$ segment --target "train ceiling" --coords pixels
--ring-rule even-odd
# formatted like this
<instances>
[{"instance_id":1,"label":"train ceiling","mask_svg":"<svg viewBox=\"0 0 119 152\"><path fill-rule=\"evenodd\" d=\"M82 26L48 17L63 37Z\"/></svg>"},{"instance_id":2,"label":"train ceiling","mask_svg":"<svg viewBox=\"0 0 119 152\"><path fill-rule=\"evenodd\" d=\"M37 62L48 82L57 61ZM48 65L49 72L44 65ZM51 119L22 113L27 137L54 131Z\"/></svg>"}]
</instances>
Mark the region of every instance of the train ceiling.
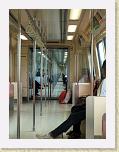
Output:
<instances>
[{"instance_id":1,"label":"train ceiling","mask_svg":"<svg viewBox=\"0 0 119 152\"><path fill-rule=\"evenodd\" d=\"M43 42L42 44L41 42L47 41L47 43L67 43L67 35L69 35L73 34L74 40L78 35L78 39L80 38L81 41L88 42L90 41L90 31L91 33L90 26L90 18L91 16L90 11L91 10L87 9L82 10L81 14L79 19L74 21L69 19L69 14L70 10L62 9L28 9L26 10L22 9L21 12L21 17L22 33L29 38L29 36L33 38L36 37L38 41L39 44L43 46ZM18 11L17 9L14 9L10 10L10 30L14 33L15 37L17 35L17 31L18 25L17 26L18 20ZM100 25L101 24L100 20L104 18L106 15L106 11L101 9L97 9L99 10L94 10L94 18L93 18L95 29L97 29ZM75 32L73 33L69 33L68 30L68 25L71 25L72 23L78 26ZM64 60L63 59L64 54L61 50L61 53L57 52L56 58L58 63L62 63L60 62ZM36 26L37 24L37 29L35 33L27 35L26 33L30 32L34 30L30 20L29 15L33 20ZM59 56L60 58L57 57ZM40 38L39 36L40 34Z\"/></svg>"}]
</instances>

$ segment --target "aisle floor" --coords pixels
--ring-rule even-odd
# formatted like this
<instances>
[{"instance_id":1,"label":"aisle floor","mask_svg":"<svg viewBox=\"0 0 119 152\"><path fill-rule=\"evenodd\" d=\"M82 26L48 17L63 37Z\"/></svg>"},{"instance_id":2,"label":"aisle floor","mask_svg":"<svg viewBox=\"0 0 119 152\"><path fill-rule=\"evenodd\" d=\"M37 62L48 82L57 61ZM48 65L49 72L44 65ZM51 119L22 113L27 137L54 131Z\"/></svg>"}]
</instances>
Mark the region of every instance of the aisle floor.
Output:
<instances>
[{"instance_id":1,"label":"aisle floor","mask_svg":"<svg viewBox=\"0 0 119 152\"><path fill-rule=\"evenodd\" d=\"M43 101L42 108L43 106L42 116L40 116L40 102L36 103L36 119L35 131L33 131L33 107L32 103L27 103L21 104L21 112L20 116L21 124L21 139L34 139L36 138L36 134L40 134L41 136L41 137L46 134L47 134L54 129L65 120L66 120L70 113L70 110L72 106L71 104L59 104L58 101L54 100L56 101ZM9 119L9 138L14 139L18 138L17 137L17 104L15 104L14 107L14 112L10 114Z\"/></svg>"}]
</instances>

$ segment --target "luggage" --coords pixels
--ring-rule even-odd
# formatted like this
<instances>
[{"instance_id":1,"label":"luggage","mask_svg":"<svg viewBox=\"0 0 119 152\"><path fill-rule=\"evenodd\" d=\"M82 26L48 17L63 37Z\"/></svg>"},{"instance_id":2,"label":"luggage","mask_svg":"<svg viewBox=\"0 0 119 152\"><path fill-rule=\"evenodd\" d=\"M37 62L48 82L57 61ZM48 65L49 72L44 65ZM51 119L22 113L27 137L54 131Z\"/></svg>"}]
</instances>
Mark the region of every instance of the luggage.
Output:
<instances>
[{"instance_id":1,"label":"luggage","mask_svg":"<svg viewBox=\"0 0 119 152\"><path fill-rule=\"evenodd\" d=\"M59 99L59 103L64 103L64 100L66 95L66 91L64 91L66 90L62 91L58 99Z\"/></svg>"},{"instance_id":2,"label":"luggage","mask_svg":"<svg viewBox=\"0 0 119 152\"><path fill-rule=\"evenodd\" d=\"M65 97L64 102L64 103L68 103L71 97L71 92L72 91L68 90Z\"/></svg>"}]
</instances>

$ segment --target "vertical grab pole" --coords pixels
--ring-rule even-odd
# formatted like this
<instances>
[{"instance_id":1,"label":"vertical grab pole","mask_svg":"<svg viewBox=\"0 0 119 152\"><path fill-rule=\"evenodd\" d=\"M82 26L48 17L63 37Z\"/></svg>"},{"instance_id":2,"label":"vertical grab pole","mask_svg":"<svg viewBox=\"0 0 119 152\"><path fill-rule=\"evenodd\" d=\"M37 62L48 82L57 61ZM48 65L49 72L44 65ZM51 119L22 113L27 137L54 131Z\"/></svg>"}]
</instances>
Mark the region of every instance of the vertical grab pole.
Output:
<instances>
[{"instance_id":1,"label":"vertical grab pole","mask_svg":"<svg viewBox=\"0 0 119 152\"><path fill-rule=\"evenodd\" d=\"M91 96L93 96L93 48L94 50L93 46L94 48L93 43L93 8L91 11Z\"/></svg>"},{"instance_id":2,"label":"vertical grab pole","mask_svg":"<svg viewBox=\"0 0 119 152\"><path fill-rule=\"evenodd\" d=\"M41 69L40 73L41 73L40 77L41 89L40 93L41 97L40 106L40 116L42 116L42 94L43 80L43 49L41 47Z\"/></svg>"},{"instance_id":3,"label":"vertical grab pole","mask_svg":"<svg viewBox=\"0 0 119 152\"><path fill-rule=\"evenodd\" d=\"M46 94L47 96L46 91L47 79L47 57L46 55L45 62L45 67L46 65L45 72L45 104L46 102ZM47 56L47 51L46 54Z\"/></svg>"},{"instance_id":4,"label":"vertical grab pole","mask_svg":"<svg viewBox=\"0 0 119 152\"><path fill-rule=\"evenodd\" d=\"M76 56L77 60L77 83L78 85L78 80L79 68L79 62L78 61L79 53L77 53L77 58Z\"/></svg>"},{"instance_id":5,"label":"vertical grab pole","mask_svg":"<svg viewBox=\"0 0 119 152\"><path fill-rule=\"evenodd\" d=\"M17 49L17 139L20 139L20 110L21 96L21 85L20 87L21 83L20 84L21 81L21 75L20 77L21 69L21 37L20 39L21 32L21 12L22 11L18 10L18 35L17 40L18 38Z\"/></svg>"},{"instance_id":6,"label":"vertical grab pole","mask_svg":"<svg viewBox=\"0 0 119 152\"><path fill-rule=\"evenodd\" d=\"M52 60L50 63L50 68L49 66L50 72L49 71L50 79L50 98L51 100L52 92L52 87L51 82L52 84L51 80L52 82L52 77L51 73L52 67ZM50 52L50 59L52 59L51 50Z\"/></svg>"},{"instance_id":7,"label":"vertical grab pole","mask_svg":"<svg viewBox=\"0 0 119 152\"><path fill-rule=\"evenodd\" d=\"M49 64L48 64L48 101L49 99L49 88L50 82L49 84L50 77L49 70L49 66L50 63L49 62L48 60L48 62Z\"/></svg>"},{"instance_id":8,"label":"vertical grab pole","mask_svg":"<svg viewBox=\"0 0 119 152\"><path fill-rule=\"evenodd\" d=\"M29 103L29 76L30 78L29 71L29 62L30 58L29 51L28 52L28 56L27 67L28 71L27 78L27 100Z\"/></svg>"},{"instance_id":9,"label":"vertical grab pole","mask_svg":"<svg viewBox=\"0 0 119 152\"><path fill-rule=\"evenodd\" d=\"M93 30L93 18L94 12L93 14L93 9L91 9L90 13L91 11L91 96L93 96L93 53L94 45L93 38L94 40L94 36L93 33L94 35ZM94 138L94 119L91 119L90 122L92 124L91 127L92 128L91 137L89 138ZM93 116L94 114L94 102L93 102L92 103L93 108L92 106ZM86 114L87 115L86 118L89 116ZM93 100L93 99L92 97L92 102Z\"/></svg>"},{"instance_id":10,"label":"vertical grab pole","mask_svg":"<svg viewBox=\"0 0 119 152\"><path fill-rule=\"evenodd\" d=\"M47 94L47 98L49 101L49 60L47 60L47 74L48 78L47 76L48 85ZM49 57L49 51L48 53L49 50L47 48L47 54Z\"/></svg>"},{"instance_id":11,"label":"vertical grab pole","mask_svg":"<svg viewBox=\"0 0 119 152\"><path fill-rule=\"evenodd\" d=\"M33 43L33 131L35 131L35 82L36 68L36 40L34 40Z\"/></svg>"},{"instance_id":12,"label":"vertical grab pole","mask_svg":"<svg viewBox=\"0 0 119 152\"><path fill-rule=\"evenodd\" d=\"M77 71L76 64L77 64L76 57L76 53L75 55L75 82L77 82Z\"/></svg>"}]
</instances>

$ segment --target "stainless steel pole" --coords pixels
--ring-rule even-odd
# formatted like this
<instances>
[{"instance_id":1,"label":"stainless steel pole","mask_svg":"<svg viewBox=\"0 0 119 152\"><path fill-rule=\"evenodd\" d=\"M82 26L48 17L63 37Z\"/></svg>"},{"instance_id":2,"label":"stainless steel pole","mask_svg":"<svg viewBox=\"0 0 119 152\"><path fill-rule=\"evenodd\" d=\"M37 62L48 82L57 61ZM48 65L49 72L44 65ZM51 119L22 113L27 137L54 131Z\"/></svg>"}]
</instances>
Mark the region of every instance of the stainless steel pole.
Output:
<instances>
[{"instance_id":1,"label":"stainless steel pole","mask_svg":"<svg viewBox=\"0 0 119 152\"><path fill-rule=\"evenodd\" d=\"M93 9L91 9L90 13L91 11L91 96L93 96L93 54L94 44L93 39L94 41L94 37L93 33L94 35L93 28L93 17L94 13L93 15ZM90 122L92 124L91 128L92 126L91 132L92 130L91 137L89 138L94 138L94 119L91 119ZM92 106L93 106L92 110L93 112L92 113L94 114L94 103L92 102L93 103ZM87 118L89 116L86 116L86 120ZM93 101L93 98L92 99ZM87 133L86 132L86 134L87 134Z\"/></svg>"},{"instance_id":2,"label":"stainless steel pole","mask_svg":"<svg viewBox=\"0 0 119 152\"><path fill-rule=\"evenodd\" d=\"M17 47L17 139L20 139L20 110L21 96L21 85L20 87L21 83L21 75L20 77L21 69L21 37L20 39L21 31L21 12L22 11L18 10L18 35L17 40L18 38Z\"/></svg>"},{"instance_id":3,"label":"stainless steel pole","mask_svg":"<svg viewBox=\"0 0 119 152\"><path fill-rule=\"evenodd\" d=\"M76 79L77 83L78 84L79 79L78 81L79 68L79 59L78 61L79 57L79 53L77 53L76 60L77 58L76 62L77 60L76 65L77 63L77 69L76 67L77 71L77 81Z\"/></svg>"},{"instance_id":4,"label":"stainless steel pole","mask_svg":"<svg viewBox=\"0 0 119 152\"><path fill-rule=\"evenodd\" d=\"M70 49L68 49L68 64L67 62L68 66L68 70L67 68L68 72L68 88L70 88Z\"/></svg>"},{"instance_id":5,"label":"stainless steel pole","mask_svg":"<svg viewBox=\"0 0 119 152\"><path fill-rule=\"evenodd\" d=\"M49 67L50 63L48 60L48 101L49 99L49 90L50 82L49 84L50 74L49 72L50 66Z\"/></svg>"},{"instance_id":6,"label":"stainless steel pole","mask_svg":"<svg viewBox=\"0 0 119 152\"><path fill-rule=\"evenodd\" d=\"M27 100L29 103L29 76L30 78L29 71L29 67L30 57L29 52L28 50L28 55L27 68L28 72L27 77Z\"/></svg>"},{"instance_id":7,"label":"stainless steel pole","mask_svg":"<svg viewBox=\"0 0 119 152\"><path fill-rule=\"evenodd\" d=\"M51 99L52 93L52 83L51 85L52 81L52 71L51 73L52 67L52 63L50 63L50 99ZM51 101L51 100L50 100L50 101Z\"/></svg>"},{"instance_id":8,"label":"stainless steel pole","mask_svg":"<svg viewBox=\"0 0 119 152\"><path fill-rule=\"evenodd\" d=\"M11 83L12 79L12 34L10 33L9 47L9 80Z\"/></svg>"},{"instance_id":9,"label":"stainless steel pole","mask_svg":"<svg viewBox=\"0 0 119 152\"><path fill-rule=\"evenodd\" d=\"M75 82L77 82L77 57L75 53Z\"/></svg>"},{"instance_id":10,"label":"stainless steel pole","mask_svg":"<svg viewBox=\"0 0 119 152\"><path fill-rule=\"evenodd\" d=\"M34 40L33 43L33 131L35 131L35 83L36 69L36 40Z\"/></svg>"},{"instance_id":11,"label":"stainless steel pole","mask_svg":"<svg viewBox=\"0 0 119 152\"><path fill-rule=\"evenodd\" d=\"M40 68L41 66L40 72L41 70L40 75L41 73L40 77L41 89L41 90L40 93L41 91L40 95L41 95L40 108L40 114L42 117L42 94L43 80L43 49L41 47L41 64Z\"/></svg>"},{"instance_id":12,"label":"stainless steel pole","mask_svg":"<svg viewBox=\"0 0 119 152\"><path fill-rule=\"evenodd\" d=\"M45 103L46 103L46 96L47 96L47 93L46 93L46 87L47 87L47 56L46 56L46 58L45 58ZM47 54L46 54L47 55Z\"/></svg>"},{"instance_id":13,"label":"stainless steel pole","mask_svg":"<svg viewBox=\"0 0 119 152\"><path fill-rule=\"evenodd\" d=\"M93 10L91 10L91 94L93 97L93 48L94 50L93 44L94 46L93 37Z\"/></svg>"}]
</instances>

